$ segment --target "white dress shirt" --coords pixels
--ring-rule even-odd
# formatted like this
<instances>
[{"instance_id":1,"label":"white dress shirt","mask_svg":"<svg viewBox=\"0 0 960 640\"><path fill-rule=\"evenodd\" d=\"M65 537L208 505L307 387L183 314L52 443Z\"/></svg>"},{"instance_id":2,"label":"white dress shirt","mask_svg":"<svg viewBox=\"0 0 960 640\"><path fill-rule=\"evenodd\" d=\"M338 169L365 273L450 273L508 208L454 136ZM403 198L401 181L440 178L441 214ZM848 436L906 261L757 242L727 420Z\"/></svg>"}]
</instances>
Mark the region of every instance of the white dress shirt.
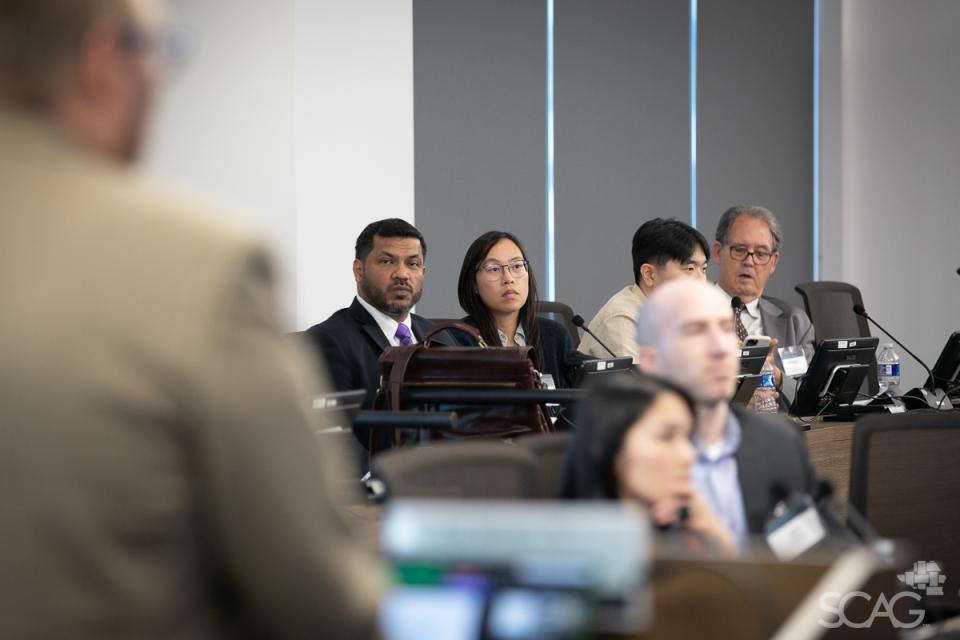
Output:
<instances>
[{"instance_id":1,"label":"white dress shirt","mask_svg":"<svg viewBox=\"0 0 960 640\"><path fill-rule=\"evenodd\" d=\"M399 338L396 335L397 328L400 323L378 309L374 307L358 295L356 298L359 302L375 320L391 346L400 346ZM414 333L409 312L402 323L409 329L414 342L419 342L419 337Z\"/></svg>"},{"instance_id":2,"label":"white dress shirt","mask_svg":"<svg viewBox=\"0 0 960 640\"><path fill-rule=\"evenodd\" d=\"M759 311L759 304L760 300L759 297L744 305L740 312L740 318L746 330L748 336L760 336L765 335L762 322L762 318ZM717 286L731 302L732 297L718 285Z\"/></svg>"}]
</instances>

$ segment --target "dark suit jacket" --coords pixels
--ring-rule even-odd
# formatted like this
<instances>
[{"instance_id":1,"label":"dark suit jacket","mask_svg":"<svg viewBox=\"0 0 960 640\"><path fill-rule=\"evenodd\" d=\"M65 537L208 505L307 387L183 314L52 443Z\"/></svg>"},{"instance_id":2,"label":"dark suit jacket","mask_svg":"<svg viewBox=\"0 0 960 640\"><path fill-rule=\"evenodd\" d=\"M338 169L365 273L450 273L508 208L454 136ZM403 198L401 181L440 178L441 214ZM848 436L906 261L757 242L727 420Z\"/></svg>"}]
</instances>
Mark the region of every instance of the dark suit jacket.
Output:
<instances>
[{"instance_id":1,"label":"dark suit jacket","mask_svg":"<svg viewBox=\"0 0 960 640\"><path fill-rule=\"evenodd\" d=\"M384 349L390 345L376 321L355 297L350 307L339 310L321 323L309 328L306 332L324 360L332 386L339 391L358 389L367 389L367 394L362 409L372 409L380 381L378 359ZM411 313L411 322L416 339L421 339L430 329L431 321ZM373 452L389 448L391 439L386 431L375 433ZM369 448L369 434L356 432L356 436L365 448Z\"/></svg>"},{"instance_id":2,"label":"dark suit jacket","mask_svg":"<svg viewBox=\"0 0 960 640\"><path fill-rule=\"evenodd\" d=\"M540 369L541 373L550 374L553 378L557 388L564 388L572 386L572 373L571 368L567 363L569 354L573 353L574 349L571 336L568 330L561 323L545 318L538 317L541 346L541 358ZM457 345L465 346L475 346L473 340L461 331L452 332ZM463 322L470 323L469 318L464 318Z\"/></svg>"},{"instance_id":3,"label":"dark suit jacket","mask_svg":"<svg viewBox=\"0 0 960 640\"><path fill-rule=\"evenodd\" d=\"M810 462L806 443L802 433L792 423L780 416L756 413L737 407L731 407L741 426L741 442L736 455L739 481L744 504L748 531L752 534L761 534L767 520L777 502L773 489L779 483L788 493L813 494L816 488L816 475Z\"/></svg>"}]
</instances>

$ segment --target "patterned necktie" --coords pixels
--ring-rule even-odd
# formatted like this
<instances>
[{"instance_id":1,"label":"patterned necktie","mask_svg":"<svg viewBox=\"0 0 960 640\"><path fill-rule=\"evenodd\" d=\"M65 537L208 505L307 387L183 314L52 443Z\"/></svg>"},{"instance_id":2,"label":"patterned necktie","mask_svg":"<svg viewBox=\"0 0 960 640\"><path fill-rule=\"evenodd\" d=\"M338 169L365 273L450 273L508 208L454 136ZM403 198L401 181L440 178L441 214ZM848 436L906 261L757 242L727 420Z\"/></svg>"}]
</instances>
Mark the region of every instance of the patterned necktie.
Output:
<instances>
[{"instance_id":1,"label":"patterned necktie","mask_svg":"<svg viewBox=\"0 0 960 640\"><path fill-rule=\"evenodd\" d=\"M741 318L741 309L735 309L733 312L734 316L736 333L739 341L742 344L748 336L747 330Z\"/></svg>"},{"instance_id":2,"label":"patterned necktie","mask_svg":"<svg viewBox=\"0 0 960 640\"><path fill-rule=\"evenodd\" d=\"M400 323L397 327L395 337L398 338L400 346L408 346L414 343L412 334L409 328L404 324Z\"/></svg>"}]
</instances>

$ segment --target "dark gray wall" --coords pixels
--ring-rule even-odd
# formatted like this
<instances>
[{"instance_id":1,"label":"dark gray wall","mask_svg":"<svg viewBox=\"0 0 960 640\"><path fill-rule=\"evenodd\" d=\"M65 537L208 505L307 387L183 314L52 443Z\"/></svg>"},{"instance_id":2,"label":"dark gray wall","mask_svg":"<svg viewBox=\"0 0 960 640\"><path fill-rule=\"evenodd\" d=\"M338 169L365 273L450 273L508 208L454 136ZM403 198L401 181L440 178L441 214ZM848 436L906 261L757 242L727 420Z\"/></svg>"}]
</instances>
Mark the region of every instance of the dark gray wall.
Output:
<instances>
[{"instance_id":1,"label":"dark gray wall","mask_svg":"<svg viewBox=\"0 0 960 640\"><path fill-rule=\"evenodd\" d=\"M690 220L689 54L689 3L672 0L555 0L556 247L557 299L570 305L588 320L613 293L632 281L631 238L642 221L658 216Z\"/></svg>"},{"instance_id":2,"label":"dark gray wall","mask_svg":"<svg viewBox=\"0 0 960 640\"><path fill-rule=\"evenodd\" d=\"M812 280L812 234L813 38L813 0L711 0L699 3L698 24L698 227L712 241L719 217L725 209L736 204L764 205L776 214L784 230L785 242L777 272L771 277L765 292L801 304L793 285Z\"/></svg>"},{"instance_id":3,"label":"dark gray wall","mask_svg":"<svg viewBox=\"0 0 960 640\"><path fill-rule=\"evenodd\" d=\"M521 239L537 276L543 281L545 260L545 133L546 27L545 4L540 0L414 0L415 225L424 233L429 248L425 292L417 312L428 317L459 317L463 314L457 302L456 283L463 256L470 243L483 232L494 229L511 231Z\"/></svg>"},{"instance_id":4,"label":"dark gray wall","mask_svg":"<svg viewBox=\"0 0 960 640\"><path fill-rule=\"evenodd\" d=\"M556 297L588 318L631 278L630 241L635 228L653 216L690 220L689 121L689 3L672 0L555 0ZM480 233L497 227L515 232L523 240L539 281L545 285L545 134L546 14L543 0L414 0L415 217L430 246L425 295L417 311L432 317L459 316L455 282L466 246ZM767 205L781 220L786 238L781 261L767 291L799 303L792 286L812 278L812 110L813 0L712 0L698 4L698 228L711 240L720 214L729 206L742 203Z\"/></svg>"}]
</instances>

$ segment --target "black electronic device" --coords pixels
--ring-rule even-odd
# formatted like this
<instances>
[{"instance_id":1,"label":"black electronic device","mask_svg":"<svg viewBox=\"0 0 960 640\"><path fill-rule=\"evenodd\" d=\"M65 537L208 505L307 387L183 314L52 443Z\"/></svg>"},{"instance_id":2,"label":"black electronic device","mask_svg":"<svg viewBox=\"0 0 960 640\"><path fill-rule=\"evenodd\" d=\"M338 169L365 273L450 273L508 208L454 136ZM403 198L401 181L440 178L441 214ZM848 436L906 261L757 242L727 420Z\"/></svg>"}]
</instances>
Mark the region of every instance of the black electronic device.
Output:
<instances>
[{"instance_id":1,"label":"black electronic device","mask_svg":"<svg viewBox=\"0 0 960 640\"><path fill-rule=\"evenodd\" d=\"M820 340L806 375L801 379L790 411L799 416L818 416L826 418L849 418L861 413L867 413L885 408L856 404L863 381L874 361L879 339L875 337L858 337Z\"/></svg>"},{"instance_id":2,"label":"black electronic device","mask_svg":"<svg viewBox=\"0 0 960 640\"><path fill-rule=\"evenodd\" d=\"M740 348L739 352L740 368L737 384L737 389L731 401L732 403L744 406L748 404L761 380L760 374L769 351L770 338L762 336L757 337L749 337Z\"/></svg>"}]
</instances>

